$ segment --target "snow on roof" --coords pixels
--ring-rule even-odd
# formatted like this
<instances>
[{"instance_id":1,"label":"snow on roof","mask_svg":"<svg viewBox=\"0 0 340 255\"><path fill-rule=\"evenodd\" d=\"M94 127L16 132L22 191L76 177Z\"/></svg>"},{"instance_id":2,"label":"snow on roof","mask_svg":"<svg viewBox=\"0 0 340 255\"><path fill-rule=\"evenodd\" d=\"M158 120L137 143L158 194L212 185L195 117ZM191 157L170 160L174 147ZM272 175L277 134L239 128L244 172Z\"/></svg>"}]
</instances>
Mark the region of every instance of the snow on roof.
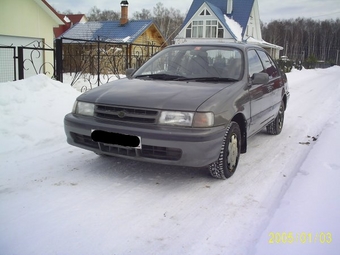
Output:
<instances>
[{"instance_id":1,"label":"snow on roof","mask_svg":"<svg viewBox=\"0 0 340 255\"><path fill-rule=\"evenodd\" d=\"M128 36L123 39L121 40L124 42L128 42L131 37L132 36Z\"/></svg>"},{"instance_id":2,"label":"snow on roof","mask_svg":"<svg viewBox=\"0 0 340 255\"><path fill-rule=\"evenodd\" d=\"M226 15L224 15L225 20L230 29L233 33L235 35L235 39L240 42L242 41L242 33L243 29L239 23L234 20L230 18Z\"/></svg>"},{"instance_id":3,"label":"snow on roof","mask_svg":"<svg viewBox=\"0 0 340 255\"><path fill-rule=\"evenodd\" d=\"M153 20L133 20L122 26L120 25L120 21L92 21L84 23L79 23L75 25L64 33L59 38L63 37L68 38L80 39L85 40L98 40L98 37L105 41L118 42L130 43L134 42L137 38L153 24Z\"/></svg>"},{"instance_id":4,"label":"snow on roof","mask_svg":"<svg viewBox=\"0 0 340 255\"><path fill-rule=\"evenodd\" d=\"M283 47L273 44L270 43L263 40L259 40L252 38L254 37L250 37L246 39L246 42L249 43L260 45L260 46L265 47L273 48L281 50L283 49Z\"/></svg>"},{"instance_id":5,"label":"snow on roof","mask_svg":"<svg viewBox=\"0 0 340 255\"><path fill-rule=\"evenodd\" d=\"M71 22L69 18L66 16L64 17L64 21L68 23Z\"/></svg>"}]
</instances>

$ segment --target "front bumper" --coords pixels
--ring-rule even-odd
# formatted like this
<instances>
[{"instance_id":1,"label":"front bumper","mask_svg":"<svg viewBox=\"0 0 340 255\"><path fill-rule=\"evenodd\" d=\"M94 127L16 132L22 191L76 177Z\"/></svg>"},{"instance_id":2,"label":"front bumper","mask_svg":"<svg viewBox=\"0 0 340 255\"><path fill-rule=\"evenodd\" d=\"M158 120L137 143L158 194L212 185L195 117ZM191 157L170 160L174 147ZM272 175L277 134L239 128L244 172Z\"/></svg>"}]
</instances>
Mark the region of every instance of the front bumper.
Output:
<instances>
[{"instance_id":1,"label":"front bumper","mask_svg":"<svg viewBox=\"0 0 340 255\"><path fill-rule=\"evenodd\" d=\"M92 151L99 154L104 154L134 159L142 161L173 165L200 167L206 166L217 160L219 155L225 130L223 126L210 128L190 128L163 126L156 125L123 123L104 120L91 117L79 116L71 113L65 116L64 123L65 132L67 137L67 142L72 145ZM137 136L141 138L141 148L127 147L92 141L91 134L92 130L98 130L112 133L116 133L133 136Z\"/></svg>"}]
</instances>

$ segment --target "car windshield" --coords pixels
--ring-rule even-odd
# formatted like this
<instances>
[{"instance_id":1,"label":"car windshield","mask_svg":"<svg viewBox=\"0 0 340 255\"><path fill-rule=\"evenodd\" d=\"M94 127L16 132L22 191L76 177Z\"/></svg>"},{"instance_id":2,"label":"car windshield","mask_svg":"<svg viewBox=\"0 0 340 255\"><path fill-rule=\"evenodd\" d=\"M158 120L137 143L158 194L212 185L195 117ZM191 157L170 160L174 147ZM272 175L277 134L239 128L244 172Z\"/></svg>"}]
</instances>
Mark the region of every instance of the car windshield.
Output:
<instances>
[{"instance_id":1,"label":"car windshield","mask_svg":"<svg viewBox=\"0 0 340 255\"><path fill-rule=\"evenodd\" d=\"M243 56L240 50L231 47L217 46L213 46L181 45L182 46L169 47L160 52L143 65L142 67L135 72L133 78L148 79L177 80L191 80L209 82L221 82L236 81L242 79L244 67Z\"/></svg>"}]
</instances>

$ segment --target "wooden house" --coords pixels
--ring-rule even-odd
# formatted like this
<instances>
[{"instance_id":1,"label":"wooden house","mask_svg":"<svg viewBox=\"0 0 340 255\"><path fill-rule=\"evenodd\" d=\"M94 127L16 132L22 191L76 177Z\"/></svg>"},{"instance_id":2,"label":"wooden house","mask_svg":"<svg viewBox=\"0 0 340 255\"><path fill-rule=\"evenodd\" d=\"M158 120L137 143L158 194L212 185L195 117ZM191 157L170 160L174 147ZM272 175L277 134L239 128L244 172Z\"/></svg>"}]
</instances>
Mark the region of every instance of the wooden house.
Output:
<instances>
[{"instance_id":1,"label":"wooden house","mask_svg":"<svg viewBox=\"0 0 340 255\"><path fill-rule=\"evenodd\" d=\"M63 43L64 68L65 72L73 72L81 66L86 66L87 71L91 73L96 73L100 71L94 68L96 62L100 62L102 67L100 73L104 74L117 72L124 73L126 68L137 68L152 56L166 46L166 42L158 28L152 20L128 20L128 1L121 1L121 16L120 20L114 21L92 21L83 23L79 23L73 26L59 37Z\"/></svg>"}]
</instances>

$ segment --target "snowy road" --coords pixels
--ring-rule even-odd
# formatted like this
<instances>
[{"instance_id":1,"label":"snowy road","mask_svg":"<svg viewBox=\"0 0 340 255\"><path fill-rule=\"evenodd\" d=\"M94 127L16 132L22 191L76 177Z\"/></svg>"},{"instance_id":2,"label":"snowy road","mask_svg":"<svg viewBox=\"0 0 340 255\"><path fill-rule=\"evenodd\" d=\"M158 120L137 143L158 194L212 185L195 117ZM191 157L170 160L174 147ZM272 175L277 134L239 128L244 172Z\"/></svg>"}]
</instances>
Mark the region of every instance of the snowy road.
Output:
<instances>
[{"instance_id":1,"label":"snowy road","mask_svg":"<svg viewBox=\"0 0 340 255\"><path fill-rule=\"evenodd\" d=\"M284 128L280 136L271 136L263 132L251 138L248 145L248 153L242 154L237 171L233 177L225 181L212 179L205 167L200 169L159 165L108 157L100 157L90 152L69 146L65 141L61 124L50 130L48 137L35 136L27 139L23 130L19 139L7 138L12 129L6 124L0 124L0 138L1 146L11 142L17 143L25 141L25 146L19 145L20 152L3 149L0 158L0 254L187 254L253 254L259 237L265 229L310 151L319 136L330 121L340 121L340 67L334 67L327 69L296 71L288 74L291 96L285 118ZM50 128L51 124L47 119L38 117L22 123L27 136L42 129ZM5 107L12 106L10 102L0 98L0 106ZM339 247L340 241L339 235L332 245ZM9 119L9 123L16 123L5 113L2 117ZM29 96L26 91L24 96ZM24 126L30 121L30 125Z\"/></svg>"}]
</instances>

